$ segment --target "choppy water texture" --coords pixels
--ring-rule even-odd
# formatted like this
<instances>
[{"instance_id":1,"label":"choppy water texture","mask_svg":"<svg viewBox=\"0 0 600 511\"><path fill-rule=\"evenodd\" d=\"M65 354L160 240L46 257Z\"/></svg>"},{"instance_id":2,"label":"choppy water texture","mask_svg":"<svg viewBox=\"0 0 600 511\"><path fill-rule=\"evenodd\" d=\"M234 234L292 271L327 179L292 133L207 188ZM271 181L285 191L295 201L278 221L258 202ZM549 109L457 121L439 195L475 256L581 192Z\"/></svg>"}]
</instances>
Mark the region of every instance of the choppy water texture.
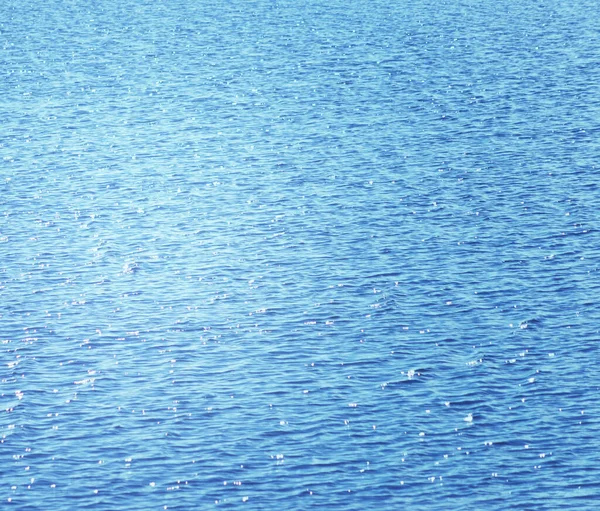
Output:
<instances>
[{"instance_id":1,"label":"choppy water texture","mask_svg":"<svg viewBox=\"0 0 600 511\"><path fill-rule=\"evenodd\" d=\"M24 510L183 510L212 508L285 509L592 509L599 495L599 270L600 42L598 2L525 2L255 1L4 1L0 5L0 338L1 344L0 508Z\"/></svg>"}]
</instances>

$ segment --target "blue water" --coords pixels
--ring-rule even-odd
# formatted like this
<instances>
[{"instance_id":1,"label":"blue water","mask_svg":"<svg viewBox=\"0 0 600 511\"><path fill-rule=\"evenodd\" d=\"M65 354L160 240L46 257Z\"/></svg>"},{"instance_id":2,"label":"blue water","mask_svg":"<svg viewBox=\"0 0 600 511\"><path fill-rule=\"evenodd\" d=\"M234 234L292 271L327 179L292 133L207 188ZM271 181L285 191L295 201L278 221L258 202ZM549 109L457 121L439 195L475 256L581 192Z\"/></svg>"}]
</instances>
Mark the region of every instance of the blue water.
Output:
<instances>
[{"instance_id":1,"label":"blue water","mask_svg":"<svg viewBox=\"0 0 600 511\"><path fill-rule=\"evenodd\" d=\"M24 510L181 510L223 508L299 510L595 509L600 492L599 447L600 213L600 7L593 1L390 2L386 0L122 1L2 1L0 13L0 508Z\"/></svg>"}]
</instances>

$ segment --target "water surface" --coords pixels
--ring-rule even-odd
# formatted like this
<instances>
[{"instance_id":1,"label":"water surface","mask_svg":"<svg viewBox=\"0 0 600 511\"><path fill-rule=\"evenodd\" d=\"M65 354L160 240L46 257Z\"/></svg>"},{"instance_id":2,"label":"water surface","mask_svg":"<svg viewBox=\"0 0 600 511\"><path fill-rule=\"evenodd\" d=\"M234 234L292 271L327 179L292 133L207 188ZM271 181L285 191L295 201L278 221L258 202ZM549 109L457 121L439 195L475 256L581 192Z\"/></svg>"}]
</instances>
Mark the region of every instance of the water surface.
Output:
<instances>
[{"instance_id":1,"label":"water surface","mask_svg":"<svg viewBox=\"0 0 600 511\"><path fill-rule=\"evenodd\" d=\"M600 264L598 161L600 102L598 5L592 1L505 2L267 1L93 2L4 2L0 8L0 381L0 499L3 509L93 510L208 509L217 506L256 509L507 509L593 509L600 492L598 457L600 369L598 365Z\"/></svg>"}]
</instances>

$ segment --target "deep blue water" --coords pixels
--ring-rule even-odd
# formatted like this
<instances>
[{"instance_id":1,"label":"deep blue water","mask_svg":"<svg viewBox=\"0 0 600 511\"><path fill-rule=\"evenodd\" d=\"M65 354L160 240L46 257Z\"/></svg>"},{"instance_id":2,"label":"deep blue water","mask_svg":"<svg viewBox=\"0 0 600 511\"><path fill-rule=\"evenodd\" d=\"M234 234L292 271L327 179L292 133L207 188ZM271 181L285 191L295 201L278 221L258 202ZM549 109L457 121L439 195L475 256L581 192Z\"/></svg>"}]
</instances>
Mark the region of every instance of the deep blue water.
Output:
<instances>
[{"instance_id":1,"label":"deep blue water","mask_svg":"<svg viewBox=\"0 0 600 511\"><path fill-rule=\"evenodd\" d=\"M594 509L600 496L600 367L599 363L600 297L600 9L596 1L326 1L26 1L3 0L0 13L0 508L10 510L180 510L226 508L301 510Z\"/></svg>"}]
</instances>

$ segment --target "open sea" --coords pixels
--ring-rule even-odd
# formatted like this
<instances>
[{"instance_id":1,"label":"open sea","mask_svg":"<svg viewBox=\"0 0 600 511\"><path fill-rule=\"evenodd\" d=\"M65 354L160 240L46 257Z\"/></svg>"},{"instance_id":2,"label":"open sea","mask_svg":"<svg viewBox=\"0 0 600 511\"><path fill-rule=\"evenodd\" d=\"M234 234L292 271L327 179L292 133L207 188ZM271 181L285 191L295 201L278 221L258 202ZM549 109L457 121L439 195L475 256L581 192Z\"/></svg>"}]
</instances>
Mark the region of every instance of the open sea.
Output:
<instances>
[{"instance_id":1,"label":"open sea","mask_svg":"<svg viewBox=\"0 0 600 511\"><path fill-rule=\"evenodd\" d=\"M600 492L600 4L595 0L422 0L410 1L372 0L1 0L0 5L0 509L10 511L128 511L230 509L265 510L598 510Z\"/></svg>"}]
</instances>

